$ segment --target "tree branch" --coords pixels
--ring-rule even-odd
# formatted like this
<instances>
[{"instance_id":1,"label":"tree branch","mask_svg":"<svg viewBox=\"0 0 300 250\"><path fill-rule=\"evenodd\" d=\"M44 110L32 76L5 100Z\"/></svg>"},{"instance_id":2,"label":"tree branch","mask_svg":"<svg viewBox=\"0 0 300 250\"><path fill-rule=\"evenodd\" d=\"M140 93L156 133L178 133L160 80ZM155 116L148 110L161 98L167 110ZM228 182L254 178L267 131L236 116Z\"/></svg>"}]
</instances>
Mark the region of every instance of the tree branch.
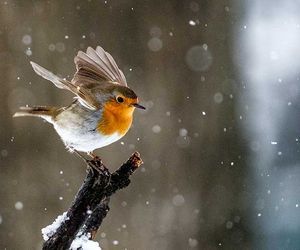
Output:
<instances>
[{"instance_id":1,"label":"tree branch","mask_svg":"<svg viewBox=\"0 0 300 250\"><path fill-rule=\"evenodd\" d=\"M57 229L53 232L46 233L48 240L44 242L43 247L44 250L52 250L69 249L72 242L79 232L80 235L87 235L90 239L94 238L97 231L109 210L108 203L109 205L110 196L118 190L127 187L130 183L129 176L143 163L138 152L135 152L118 170L111 174L107 168L105 167L100 159L95 159L87 161L88 167L88 173L71 206L68 210L66 217Z\"/></svg>"}]
</instances>

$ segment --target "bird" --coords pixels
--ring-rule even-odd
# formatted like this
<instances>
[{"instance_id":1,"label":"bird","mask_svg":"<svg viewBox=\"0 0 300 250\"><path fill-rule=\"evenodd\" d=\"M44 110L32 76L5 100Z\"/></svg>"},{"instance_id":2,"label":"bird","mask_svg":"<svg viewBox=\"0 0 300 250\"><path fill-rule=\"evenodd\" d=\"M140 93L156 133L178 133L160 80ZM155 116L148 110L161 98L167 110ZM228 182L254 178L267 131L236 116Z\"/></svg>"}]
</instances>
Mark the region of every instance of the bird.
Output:
<instances>
[{"instance_id":1,"label":"bird","mask_svg":"<svg viewBox=\"0 0 300 250\"><path fill-rule=\"evenodd\" d=\"M122 138L128 131L132 125L134 108L145 109L139 102L138 96L127 84L126 78L111 55L100 46L96 46L96 50L89 46L85 52L79 51L75 57L74 62L76 66L76 71L71 81L61 78L34 62L30 62L36 74L52 82L58 88L70 91L75 95L73 102L69 106L63 107L41 106L26 106L20 107L13 117L33 116L41 118L52 124L54 128L69 151L78 153L83 152L92 157L96 157L93 151L111 144Z\"/></svg>"}]
</instances>

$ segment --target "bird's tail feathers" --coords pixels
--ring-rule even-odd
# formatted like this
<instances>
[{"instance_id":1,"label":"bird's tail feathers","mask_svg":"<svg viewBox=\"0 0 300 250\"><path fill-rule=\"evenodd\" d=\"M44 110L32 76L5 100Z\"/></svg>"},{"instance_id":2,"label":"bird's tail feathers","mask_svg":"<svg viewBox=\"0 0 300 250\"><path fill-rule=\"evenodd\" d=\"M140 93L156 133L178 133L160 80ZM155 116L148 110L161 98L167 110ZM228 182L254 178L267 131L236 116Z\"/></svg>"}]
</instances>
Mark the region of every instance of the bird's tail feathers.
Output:
<instances>
[{"instance_id":1,"label":"bird's tail feathers","mask_svg":"<svg viewBox=\"0 0 300 250\"><path fill-rule=\"evenodd\" d=\"M52 122L53 118L57 115L58 108L54 107L40 106L35 106L33 107L20 107L20 111L16 112L13 116L13 117L17 117L30 116L40 117L48 121L48 122Z\"/></svg>"}]
</instances>

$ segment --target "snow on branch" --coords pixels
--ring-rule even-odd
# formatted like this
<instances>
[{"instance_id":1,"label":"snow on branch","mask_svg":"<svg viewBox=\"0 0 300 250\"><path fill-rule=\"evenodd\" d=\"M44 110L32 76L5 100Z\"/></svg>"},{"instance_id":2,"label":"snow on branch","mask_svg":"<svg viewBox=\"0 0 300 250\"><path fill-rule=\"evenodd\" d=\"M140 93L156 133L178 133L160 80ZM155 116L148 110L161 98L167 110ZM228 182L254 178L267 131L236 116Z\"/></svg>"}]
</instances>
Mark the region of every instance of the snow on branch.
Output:
<instances>
[{"instance_id":1,"label":"snow on branch","mask_svg":"<svg viewBox=\"0 0 300 250\"><path fill-rule=\"evenodd\" d=\"M73 202L67 212L57 218L53 224L42 229L43 237L45 241L43 245L43 250L82 249L100 249L99 244L93 241L98 229L109 210L109 206L110 196L120 189L127 187L130 183L130 175L143 163L138 152L135 152L118 170L112 173L105 167L100 159L95 159L87 161L88 167L88 172L86 177Z\"/></svg>"}]
</instances>

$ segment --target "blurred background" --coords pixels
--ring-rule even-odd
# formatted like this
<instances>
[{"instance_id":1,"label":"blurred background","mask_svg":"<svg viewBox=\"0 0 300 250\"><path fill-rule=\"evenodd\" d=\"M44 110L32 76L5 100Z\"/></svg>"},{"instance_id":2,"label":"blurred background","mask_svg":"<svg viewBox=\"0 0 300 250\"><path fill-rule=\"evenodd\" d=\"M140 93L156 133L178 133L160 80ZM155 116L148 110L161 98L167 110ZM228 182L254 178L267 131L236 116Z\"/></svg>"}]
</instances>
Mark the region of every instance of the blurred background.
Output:
<instances>
[{"instance_id":1,"label":"blurred background","mask_svg":"<svg viewBox=\"0 0 300 250\"><path fill-rule=\"evenodd\" d=\"M52 222L57 216L67 210L85 176L85 164L74 155L67 152L51 125L36 118L12 118L13 113L22 105L68 105L72 100L72 95L57 88L34 73L28 61L34 61L57 74L71 79L75 71L73 59L77 51L100 45L111 53L126 76L130 86L140 97L147 110L135 112L134 126L122 140L96 152L113 172L137 149L141 154L145 164L134 175L130 186L114 195L110 204L111 209L96 237L103 250L240 249L300 249L300 165L299 143L300 75L300 6L297 1L245 0L138 1L130 0L40 1L0 0L0 7L0 136L0 249L40 249L42 244L41 229Z\"/></svg>"}]
</instances>

